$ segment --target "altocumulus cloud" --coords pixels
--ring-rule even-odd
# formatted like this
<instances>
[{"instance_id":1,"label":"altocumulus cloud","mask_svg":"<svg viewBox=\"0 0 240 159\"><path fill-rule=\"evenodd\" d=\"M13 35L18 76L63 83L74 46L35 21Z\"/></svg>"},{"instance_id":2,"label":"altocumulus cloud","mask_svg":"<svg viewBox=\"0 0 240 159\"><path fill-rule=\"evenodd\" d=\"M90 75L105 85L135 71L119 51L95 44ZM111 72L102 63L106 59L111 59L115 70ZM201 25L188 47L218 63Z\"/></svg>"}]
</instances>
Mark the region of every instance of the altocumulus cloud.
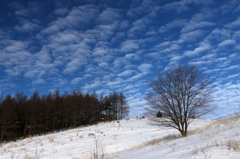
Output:
<instances>
[{"instance_id":1,"label":"altocumulus cloud","mask_svg":"<svg viewBox=\"0 0 240 159\"><path fill-rule=\"evenodd\" d=\"M157 74L178 64L193 65L199 66L202 71L216 79L215 103L219 104L219 109L207 117L218 117L238 111L240 94L239 89L240 78L239 69L240 33L238 29L240 25L240 2L233 0L225 2L206 0L174 0L170 1L138 0L127 1L123 0L116 1L99 1L95 0L73 1L51 0L53 1L28 1L0 2L1 9L0 26L0 76L1 94L14 93L20 90L30 96L36 88L41 94L45 94L58 88L61 92L66 91L72 91L79 86L83 92L96 92L104 95L114 91L125 93L130 106L130 116L142 115L147 102L142 98L149 89L146 83L155 78Z\"/></svg>"}]
</instances>

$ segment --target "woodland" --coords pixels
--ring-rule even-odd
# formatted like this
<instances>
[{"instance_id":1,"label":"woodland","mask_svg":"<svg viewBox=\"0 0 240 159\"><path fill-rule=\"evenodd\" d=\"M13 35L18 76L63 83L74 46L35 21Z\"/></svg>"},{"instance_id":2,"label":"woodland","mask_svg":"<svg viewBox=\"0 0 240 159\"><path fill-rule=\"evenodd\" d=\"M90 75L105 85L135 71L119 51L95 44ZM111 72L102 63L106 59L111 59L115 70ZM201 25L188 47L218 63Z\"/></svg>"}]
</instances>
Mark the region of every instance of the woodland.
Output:
<instances>
[{"instance_id":1,"label":"woodland","mask_svg":"<svg viewBox=\"0 0 240 159\"><path fill-rule=\"evenodd\" d=\"M75 128L81 126L95 124L99 122L109 121L122 119L128 116L129 108L125 95L122 93L119 94L115 92L109 94L105 96L101 95L99 99L96 93L88 94L90 93L84 94L80 89L76 89L71 95L66 92L62 94L57 90L53 93L48 93L50 94L40 96L36 90L31 97L28 97L21 92L18 92L14 95L7 95L6 97L0 96L0 142L9 141L13 141L20 138L24 138L35 135L39 135L46 134L52 132L60 131L71 128Z\"/></svg>"}]
</instances>

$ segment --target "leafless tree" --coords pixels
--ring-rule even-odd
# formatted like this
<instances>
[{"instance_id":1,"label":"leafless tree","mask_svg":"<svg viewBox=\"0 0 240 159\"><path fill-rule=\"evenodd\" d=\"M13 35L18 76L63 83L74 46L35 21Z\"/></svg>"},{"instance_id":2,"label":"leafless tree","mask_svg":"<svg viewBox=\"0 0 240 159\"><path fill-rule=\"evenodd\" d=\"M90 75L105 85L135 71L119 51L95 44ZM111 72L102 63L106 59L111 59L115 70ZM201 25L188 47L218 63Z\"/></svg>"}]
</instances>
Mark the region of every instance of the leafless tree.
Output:
<instances>
[{"instance_id":1,"label":"leafless tree","mask_svg":"<svg viewBox=\"0 0 240 159\"><path fill-rule=\"evenodd\" d=\"M162 125L168 127L172 127L176 129L181 133L183 137L186 137L189 124L195 119L213 110L214 106L212 103L212 93L213 89L212 84L213 80L212 80L203 73L195 66L185 66L179 65L171 69L167 70L163 73L158 75L158 77L149 84L153 91L146 94L145 99L148 101L149 105L146 109L146 115L152 116L149 118L152 124ZM163 118L155 118L158 111L162 112Z\"/></svg>"}]
</instances>

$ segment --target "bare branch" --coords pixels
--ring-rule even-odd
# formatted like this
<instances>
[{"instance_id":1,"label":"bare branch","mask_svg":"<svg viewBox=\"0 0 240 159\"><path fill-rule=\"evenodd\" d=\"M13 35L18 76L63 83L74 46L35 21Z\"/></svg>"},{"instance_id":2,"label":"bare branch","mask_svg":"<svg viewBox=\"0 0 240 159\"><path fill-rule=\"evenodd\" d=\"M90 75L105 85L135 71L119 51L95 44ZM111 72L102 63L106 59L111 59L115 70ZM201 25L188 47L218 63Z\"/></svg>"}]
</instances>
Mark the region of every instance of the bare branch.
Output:
<instances>
[{"instance_id":1,"label":"bare branch","mask_svg":"<svg viewBox=\"0 0 240 159\"><path fill-rule=\"evenodd\" d=\"M146 110L147 114L154 117L149 118L152 124L157 125L161 125L174 128L180 131L183 136L187 136L187 131L188 125L192 122L194 118L199 117L213 110L214 106L211 104L212 100L212 81L209 76L207 79L205 75L197 67L193 66L182 66L180 65L176 67L169 70L162 74L159 74L157 78L150 83L150 86L153 90L153 92L146 94L145 97L149 104L149 106ZM164 118L160 119L155 117L157 112L159 111L163 114Z\"/></svg>"}]
</instances>

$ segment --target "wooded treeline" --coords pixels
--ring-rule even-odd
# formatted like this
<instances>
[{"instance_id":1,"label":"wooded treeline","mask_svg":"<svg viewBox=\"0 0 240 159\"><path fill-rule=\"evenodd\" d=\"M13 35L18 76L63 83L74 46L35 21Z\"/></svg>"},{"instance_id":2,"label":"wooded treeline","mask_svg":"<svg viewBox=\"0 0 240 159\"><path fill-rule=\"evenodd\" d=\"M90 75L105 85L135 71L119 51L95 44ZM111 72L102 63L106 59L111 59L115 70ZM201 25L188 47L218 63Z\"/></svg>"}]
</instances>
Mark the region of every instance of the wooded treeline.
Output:
<instances>
[{"instance_id":1,"label":"wooded treeline","mask_svg":"<svg viewBox=\"0 0 240 159\"><path fill-rule=\"evenodd\" d=\"M129 107L127 103L126 98L123 93L118 94L114 92L106 96L102 96L98 100L96 93L90 94L84 94L78 89L71 94L65 93L61 95L57 89L54 93L49 93L48 95L44 95L40 97L37 91L29 98L21 92L16 93L14 96L8 95L6 97L0 96L0 141L6 141L15 140L21 137L25 137L34 135L39 134L44 134L50 132L58 131L69 128L74 128L83 125L93 124L102 121L107 121L121 119L128 116L129 111Z\"/></svg>"}]
</instances>

